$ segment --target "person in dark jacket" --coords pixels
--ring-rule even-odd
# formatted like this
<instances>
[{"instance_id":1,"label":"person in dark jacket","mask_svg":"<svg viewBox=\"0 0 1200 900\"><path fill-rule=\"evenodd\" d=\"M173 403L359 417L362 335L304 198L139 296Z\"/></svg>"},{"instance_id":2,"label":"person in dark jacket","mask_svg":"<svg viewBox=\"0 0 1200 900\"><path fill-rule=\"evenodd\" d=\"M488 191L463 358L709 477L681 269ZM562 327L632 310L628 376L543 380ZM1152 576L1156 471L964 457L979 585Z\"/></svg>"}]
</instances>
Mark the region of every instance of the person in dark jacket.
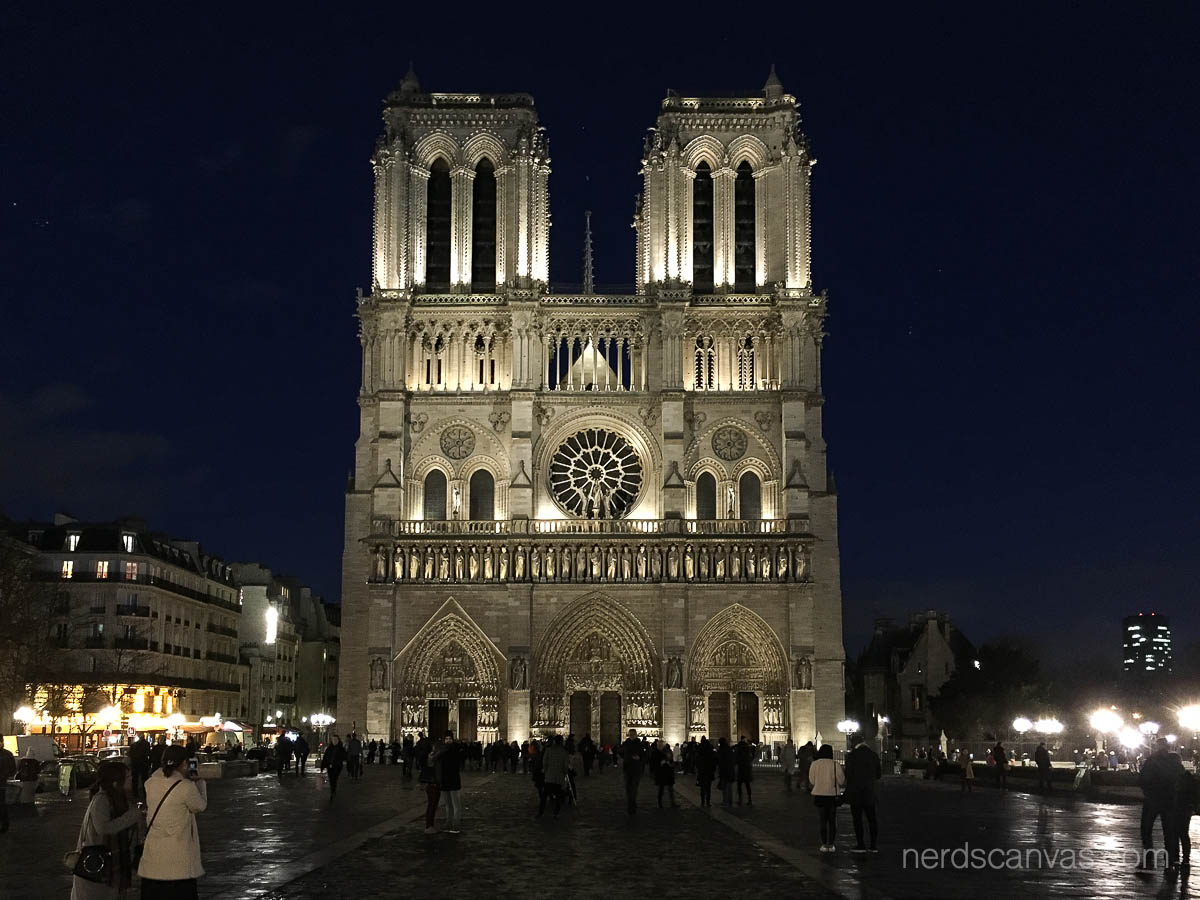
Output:
<instances>
[{"instance_id":1,"label":"person in dark jacket","mask_svg":"<svg viewBox=\"0 0 1200 900\"><path fill-rule=\"evenodd\" d=\"M293 743L284 735L278 738L275 748L277 771L278 777L282 778L284 772L290 768L293 751Z\"/></svg>"},{"instance_id":2,"label":"person in dark jacket","mask_svg":"<svg viewBox=\"0 0 1200 900\"><path fill-rule=\"evenodd\" d=\"M732 794L736 771L735 757L727 739L723 737L719 739L716 753L718 786L722 793L722 806L729 806L733 805Z\"/></svg>"},{"instance_id":3,"label":"person in dark jacket","mask_svg":"<svg viewBox=\"0 0 1200 900\"><path fill-rule=\"evenodd\" d=\"M992 756L995 763L997 786L1002 790L1007 790L1007 775L1009 767L1009 761L1007 753L1001 742L998 742L992 750Z\"/></svg>"},{"instance_id":4,"label":"person in dark jacket","mask_svg":"<svg viewBox=\"0 0 1200 900\"><path fill-rule=\"evenodd\" d=\"M310 754L310 747L303 735L298 735L294 745L294 750L297 763L297 770L299 775L304 776L308 758Z\"/></svg>"},{"instance_id":5,"label":"person in dark jacket","mask_svg":"<svg viewBox=\"0 0 1200 900\"><path fill-rule=\"evenodd\" d=\"M347 761L346 749L337 734L331 736L322 758L322 767L325 771L330 787L330 803L336 794L338 780Z\"/></svg>"},{"instance_id":6,"label":"person in dark jacket","mask_svg":"<svg viewBox=\"0 0 1200 900\"><path fill-rule=\"evenodd\" d=\"M1040 742L1035 751L1034 758L1038 771L1038 790L1048 793L1051 791L1051 764L1050 755L1046 747L1044 742Z\"/></svg>"},{"instance_id":7,"label":"person in dark jacket","mask_svg":"<svg viewBox=\"0 0 1200 900\"><path fill-rule=\"evenodd\" d=\"M7 832L9 828L9 815L7 805L7 781L15 776L17 772L17 767L15 758L11 751L4 747L0 740L0 834Z\"/></svg>"},{"instance_id":8,"label":"person in dark jacket","mask_svg":"<svg viewBox=\"0 0 1200 900\"><path fill-rule=\"evenodd\" d=\"M589 733L585 733L579 745L579 750L583 766L583 772L585 776L590 776L591 771L597 754L597 749L595 744L591 738Z\"/></svg>"},{"instance_id":9,"label":"person in dark jacket","mask_svg":"<svg viewBox=\"0 0 1200 900\"><path fill-rule=\"evenodd\" d=\"M1185 873L1190 872L1190 820L1200 809L1200 780L1192 773L1185 770L1180 777L1174 810L1174 835L1182 847L1182 854L1175 852L1176 858L1179 862L1181 871Z\"/></svg>"},{"instance_id":10,"label":"person in dark jacket","mask_svg":"<svg viewBox=\"0 0 1200 900\"><path fill-rule=\"evenodd\" d=\"M753 778L753 749L744 735L740 739L734 750L734 755L736 766L737 794L737 804L742 805L742 793L744 785L746 795L747 805L753 805L751 785Z\"/></svg>"},{"instance_id":11,"label":"person in dark jacket","mask_svg":"<svg viewBox=\"0 0 1200 900\"><path fill-rule=\"evenodd\" d=\"M854 734L851 739L852 749L846 758L844 766L846 782L844 796L850 807L856 839L855 853L877 852L878 827L876 809L877 795L876 784L883 775L879 756L864 742L861 734ZM864 843L863 817L865 813L871 838L869 849Z\"/></svg>"},{"instance_id":12,"label":"person in dark jacket","mask_svg":"<svg viewBox=\"0 0 1200 900\"><path fill-rule=\"evenodd\" d=\"M629 815L635 814L637 807L637 793L642 775L645 757L642 742L638 740L636 729L630 728L627 738L621 747L625 791L627 802L627 811Z\"/></svg>"},{"instance_id":13,"label":"person in dark jacket","mask_svg":"<svg viewBox=\"0 0 1200 900\"><path fill-rule=\"evenodd\" d=\"M1137 779L1144 796L1141 824L1141 834L1143 851L1137 869L1154 869L1153 834L1156 819L1161 817L1164 845L1168 852L1168 871L1175 871L1179 843L1174 831L1177 797L1182 774L1186 771L1178 754L1170 752L1170 744L1163 738L1159 738L1150 757L1142 766Z\"/></svg>"},{"instance_id":14,"label":"person in dark jacket","mask_svg":"<svg viewBox=\"0 0 1200 900\"><path fill-rule=\"evenodd\" d=\"M705 736L703 737L694 753L694 763L697 774L697 783L700 789L701 799L701 805L711 807L711 790L717 767L717 754L715 749Z\"/></svg>"},{"instance_id":15,"label":"person in dark jacket","mask_svg":"<svg viewBox=\"0 0 1200 900\"><path fill-rule=\"evenodd\" d=\"M151 749L149 756L152 773L161 767L163 754L167 746L165 736L160 735L157 741Z\"/></svg>"},{"instance_id":16,"label":"person in dark jacket","mask_svg":"<svg viewBox=\"0 0 1200 900\"><path fill-rule=\"evenodd\" d=\"M151 774L151 756L152 746L142 735L130 747L129 755L130 759L130 769L133 781L133 791L135 799L144 799L144 784Z\"/></svg>"},{"instance_id":17,"label":"person in dark jacket","mask_svg":"<svg viewBox=\"0 0 1200 900\"><path fill-rule=\"evenodd\" d=\"M568 778L570 756L564 742L562 734L555 734L540 755L540 768L542 780L542 788L539 804L539 816L543 815L547 799L552 799L554 816L558 815L562 807L564 796L564 787Z\"/></svg>"},{"instance_id":18,"label":"person in dark jacket","mask_svg":"<svg viewBox=\"0 0 1200 900\"><path fill-rule=\"evenodd\" d=\"M435 762L435 769L440 790L445 802L446 812L446 832L459 835L462 815L461 782L462 763L465 748L456 741L452 733L447 733L443 747Z\"/></svg>"},{"instance_id":19,"label":"person in dark jacket","mask_svg":"<svg viewBox=\"0 0 1200 900\"><path fill-rule=\"evenodd\" d=\"M664 791L668 792L671 808L678 808L674 790L675 778L675 766L672 747L664 741L660 748L654 772L654 776L657 789L658 808L662 808Z\"/></svg>"},{"instance_id":20,"label":"person in dark jacket","mask_svg":"<svg viewBox=\"0 0 1200 900\"><path fill-rule=\"evenodd\" d=\"M811 791L811 783L809 777L809 773L812 763L816 757L816 748L813 741L809 741L797 751L797 762L796 773L800 786L805 790Z\"/></svg>"}]
</instances>

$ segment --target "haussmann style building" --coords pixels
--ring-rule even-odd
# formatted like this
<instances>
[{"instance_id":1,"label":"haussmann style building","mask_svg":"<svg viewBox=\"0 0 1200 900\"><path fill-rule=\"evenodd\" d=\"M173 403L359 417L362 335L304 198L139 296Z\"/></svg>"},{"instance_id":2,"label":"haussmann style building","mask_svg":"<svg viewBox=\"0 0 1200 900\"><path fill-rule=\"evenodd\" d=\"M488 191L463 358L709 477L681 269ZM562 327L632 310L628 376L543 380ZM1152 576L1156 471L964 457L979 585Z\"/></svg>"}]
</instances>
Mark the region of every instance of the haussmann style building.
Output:
<instances>
[{"instance_id":1,"label":"haussmann style building","mask_svg":"<svg viewBox=\"0 0 1200 900\"><path fill-rule=\"evenodd\" d=\"M827 300L813 289L810 267L810 146L801 130L798 105L772 73L763 90L733 99L668 95L640 154L644 186L636 206L636 285L626 294L597 294L589 270L578 294L548 289L549 149L531 96L424 92L412 71L384 104L385 129L375 153L373 289L356 301L362 349L361 429L347 494L338 725L378 738L430 730L483 741L559 731L613 742L629 728L674 742L705 734L767 741L833 739L844 712L842 621L836 501L822 430L821 347Z\"/></svg>"}]
</instances>

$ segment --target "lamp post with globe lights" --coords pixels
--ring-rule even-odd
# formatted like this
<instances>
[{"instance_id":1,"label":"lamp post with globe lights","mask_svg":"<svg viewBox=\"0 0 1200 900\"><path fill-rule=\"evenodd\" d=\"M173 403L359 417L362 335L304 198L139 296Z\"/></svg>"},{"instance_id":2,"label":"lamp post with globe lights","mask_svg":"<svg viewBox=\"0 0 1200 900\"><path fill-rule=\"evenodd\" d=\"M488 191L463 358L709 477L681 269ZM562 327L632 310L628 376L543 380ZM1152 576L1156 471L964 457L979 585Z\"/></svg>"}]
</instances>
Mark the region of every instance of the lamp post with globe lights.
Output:
<instances>
[{"instance_id":1,"label":"lamp post with globe lights","mask_svg":"<svg viewBox=\"0 0 1200 900\"><path fill-rule=\"evenodd\" d=\"M856 733L860 730L860 724L856 720L850 719L845 719L838 722L836 726L837 730L843 734L846 738L848 747L850 736Z\"/></svg>"},{"instance_id":2,"label":"lamp post with globe lights","mask_svg":"<svg viewBox=\"0 0 1200 900\"><path fill-rule=\"evenodd\" d=\"M1200 731L1200 705L1194 704L1182 707L1178 712L1178 721L1181 728L1192 733L1192 743L1194 748L1197 742L1197 736Z\"/></svg>"},{"instance_id":3,"label":"lamp post with globe lights","mask_svg":"<svg viewBox=\"0 0 1200 900\"><path fill-rule=\"evenodd\" d=\"M1123 718L1111 708L1103 708L1095 711L1090 718L1091 728L1097 733L1096 744L1096 749L1102 752L1106 750L1106 735L1118 735L1124 726Z\"/></svg>"}]
</instances>

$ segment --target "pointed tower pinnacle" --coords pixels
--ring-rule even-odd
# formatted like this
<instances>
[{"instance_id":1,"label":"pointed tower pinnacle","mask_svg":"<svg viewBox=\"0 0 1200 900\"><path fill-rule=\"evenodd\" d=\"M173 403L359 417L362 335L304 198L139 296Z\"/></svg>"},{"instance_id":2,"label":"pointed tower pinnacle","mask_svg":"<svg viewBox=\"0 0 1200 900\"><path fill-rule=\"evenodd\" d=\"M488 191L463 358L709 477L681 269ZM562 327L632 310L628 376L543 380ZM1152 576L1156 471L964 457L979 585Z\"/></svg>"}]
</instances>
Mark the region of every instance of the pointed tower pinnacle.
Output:
<instances>
[{"instance_id":1,"label":"pointed tower pinnacle","mask_svg":"<svg viewBox=\"0 0 1200 900\"><path fill-rule=\"evenodd\" d=\"M763 89L765 96L768 101L773 101L782 99L784 93L782 84L777 75L774 63L772 62L769 75Z\"/></svg>"},{"instance_id":2,"label":"pointed tower pinnacle","mask_svg":"<svg viewBox=\"0 0 1200 900\"><path fill-rule=\"evenodd\" d=\"M409 68L400 85L399 90L401 94L420 93L420 85L414 69L412 61L410 61Z\"/></svg>"},{"instance_id":3,"label":"pointed tower pinnacle","mask_svg":"<svg viewBox=\"0 0 1200 900\"><path fill-rule=\"evenodd\" d=\"M592 247L590 224L591 211L585 211L585 238L583 284L583 294L588 295L594 294L594 281Z\"/></svg>"}]
</instances>

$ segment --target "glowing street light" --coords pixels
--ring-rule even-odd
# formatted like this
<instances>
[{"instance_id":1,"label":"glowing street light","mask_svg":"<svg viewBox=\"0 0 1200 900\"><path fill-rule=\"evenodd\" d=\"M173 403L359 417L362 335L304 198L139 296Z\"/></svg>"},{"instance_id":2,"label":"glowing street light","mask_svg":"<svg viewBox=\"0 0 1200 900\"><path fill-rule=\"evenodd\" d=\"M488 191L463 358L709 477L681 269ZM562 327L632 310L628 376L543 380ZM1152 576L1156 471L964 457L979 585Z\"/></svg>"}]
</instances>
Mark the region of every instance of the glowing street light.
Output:
<instances>
[{"instance_id":1,"label":"glowing street light","mask_svg":"<svg viewBox=\"0 0 1200 900\"><path fill-rule=\"evenodd\" d=\"M1043 718L1038 720L1034 724L1034 728L1038 733L1046 735L1054 735L1062 733L1065 725L1055 718Z\"/></svg>"},{"instance_id":2,"label":"glowing street light","mask_svg":"<svg viewBox=\"0 0 1200 900\"><path fill-rule=\"evenodd\" d=\"M1092 729L1102 734L1116 734L1123 728L1124 723L1120 715L1110 709L1099 709L1090 716L1090 722ZM1200 706L1196 710L1200 715Z\"/></svg>"},{"instance_id":3,"label":"glowing street light","mask_svg":"<svg viewBox=\"0 0 1200 900\"><path fill-rule=\"evenodd\" d=\"M1159 723L1149 720L1140 723L1138 727L1142 734L1148 736L1152 736L1157 734L1160 728Z\"/></svg>"},{"instance_id":4,"label":"glowing street light","mask_svg":"<svg viewBox=\"0 0 1200 900\"><path fill-rule=\"evenodd\" d=\"M1178 713L1178 720L1180 725L1185 729L1194 732L1200 732L1200 705L1189 705L1180 709Z\"/></svg>"},{"instance_id":5,"label":"glowing street light","mask_svg":"<svg viewBox=\"0 0 1200 900\"><path fill-rule=\"evenodd\" d=\"M1012 724L1012 729L1022 735L1022 736L1034 727L1034 723L1028 718L1023 716L1015 719Z\"/></svg>"},{"instance_id":6,"label":"glowing street light","mask_svg":"<svg viewBox=\"0 0 1200 900\"><path fill-rule=\"evenodd\" d=\"M1119 739L1122 745L1128 750L1133 750L1144 745L1144 736L1138 731L1132 728L1125 728L1120 732Z\"/></svg>"},{"instance_id":7,"label":"glowing street light","mask_svg":"<svg viewBox=\"0 0 1200 900\"><path fill-rule=\"evenodd\" d=\"M1173 745L1178 739L1175 734L1167 734L1165 737L1168 743Z\"/></svg>"},{"instance_id":8,"label":"glowing street light","mask_svg":"<svg viewBox=\"0 0 1200 900\"><path fill-rule=\"evenodd\" d=\"M838 731L848 736L859 731L861 725L855 720L849 719L845 719L838 722L836 726Z\"/></svg>"},{"instance_id":9,"label":"glowing street light","mask_svg":"<svg viewBox=\"0 0 1200 900\"><path fill-rule=\"evenodd\" d=\"M22 706L15 711L12 716L14 721L26 724L36 719L37 715L31 707L27 706Z\"/></svg>"}]
</instances>

